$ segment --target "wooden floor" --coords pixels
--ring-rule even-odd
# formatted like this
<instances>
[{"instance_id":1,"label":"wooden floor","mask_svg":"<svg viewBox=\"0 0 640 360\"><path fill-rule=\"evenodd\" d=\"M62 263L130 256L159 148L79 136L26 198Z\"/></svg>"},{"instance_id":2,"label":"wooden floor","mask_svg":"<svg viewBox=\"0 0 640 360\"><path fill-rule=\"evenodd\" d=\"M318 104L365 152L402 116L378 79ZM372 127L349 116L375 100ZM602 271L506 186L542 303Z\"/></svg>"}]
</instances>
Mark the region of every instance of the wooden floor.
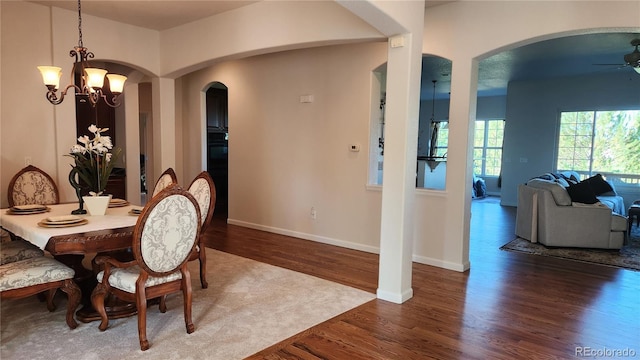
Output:
<instances>
[{"instance_id":1,"label":"wooden floor","mask_svg":"<svg viewBox=\"0 0 640 360\"><path fill-rule=\"evenodd\" d=\"M413 298L401 305L379 300L374 300L249 357L255 359L556 359L593 358L599 351L602 358L624 358L617 351L626 351L634 358L640 358L640 272L498 250L500 246L514 239L515 208L501 207L495 199L473 200L470 250L471 270L461 273L420 264L413 265ZM207 232L207 243L212 248L323 278L375 293L377 286L378 256L371 254L229 225L218 218Z\"/></svg>"}]
</instances>

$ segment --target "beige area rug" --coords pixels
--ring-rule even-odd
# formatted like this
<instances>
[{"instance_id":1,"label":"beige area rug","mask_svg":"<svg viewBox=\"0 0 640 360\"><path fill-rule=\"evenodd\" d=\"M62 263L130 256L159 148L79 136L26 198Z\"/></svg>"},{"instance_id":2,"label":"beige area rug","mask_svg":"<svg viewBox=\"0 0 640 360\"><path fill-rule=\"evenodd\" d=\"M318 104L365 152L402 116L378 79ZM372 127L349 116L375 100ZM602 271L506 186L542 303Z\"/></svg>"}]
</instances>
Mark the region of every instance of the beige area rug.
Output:
<instances>
[{"instance_id":1,"label":"beige area rug","mask_svg":"<svg viewBox=\"0 0 640 360\"><path fill-rule=\"evenodd\" d=\"M532 243L522 238L518 238L504 245L499 249L503 250L512 251L544 256L554 257L598 264L640 271L640 228L634 226L628 242L621 250L617 250L566 248L547 247L538 243Z\"/></svg>"},{"instance_id":2,"label":"beige area rug","mask_svg":"<svg viewBox=\"0 0 640 360\"><path fill-rule=\"evenodd\" d=\"M214 250L207 249L209 287L205 291L200 286L196 260L190 263L193 288L193 319L196 329L194 333L188 335L185 329L181 294L170 295L167 300L168 311L162 315L156 306L148 308L147 335L152 347L143 353L139 347L136 317L111 320L107 331L99 332L98 322L80 323L77 329L70 330L64 321L66 296L57 297L55 313L48 313L45 305L34 297L18 300L2 300L0 317L1 333L0 356L1 360L16 359L170 359L241 359L371 300L376 299L374 294L303 274Z\"/></svg>"}]
</instances>

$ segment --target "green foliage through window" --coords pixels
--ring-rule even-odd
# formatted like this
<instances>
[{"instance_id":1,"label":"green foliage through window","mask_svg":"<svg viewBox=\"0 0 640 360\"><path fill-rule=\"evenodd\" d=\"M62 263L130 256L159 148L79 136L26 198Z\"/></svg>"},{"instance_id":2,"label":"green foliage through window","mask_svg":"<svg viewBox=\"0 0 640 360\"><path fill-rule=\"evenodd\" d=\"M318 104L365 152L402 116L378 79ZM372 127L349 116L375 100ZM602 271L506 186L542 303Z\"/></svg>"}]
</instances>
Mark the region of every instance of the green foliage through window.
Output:
<instances>
[{"instance_id":1,"label":"green foliage through window","mask_svg":"<svg viewBox=\"0 0 640 360\"><path fill-rule=\"evenodd\" d=\"M597 111L561 112L558 143L557 170L572 170L594 174L599 173L632 174L636 175L640 174L640 110L625 111Z\"/></svg>"},{"instance_id":2,"label":"green foliage through window","mask_svg":"<svg viewBox=\"0 0 640 360\"><path fill-rule=\"evenodd\" d=\"M475 124L474 147L473 158L474 174L480 176L499 176L501 171L502 149L504 133L504 120L476 120Z\"/></svg>"}]
</instances>

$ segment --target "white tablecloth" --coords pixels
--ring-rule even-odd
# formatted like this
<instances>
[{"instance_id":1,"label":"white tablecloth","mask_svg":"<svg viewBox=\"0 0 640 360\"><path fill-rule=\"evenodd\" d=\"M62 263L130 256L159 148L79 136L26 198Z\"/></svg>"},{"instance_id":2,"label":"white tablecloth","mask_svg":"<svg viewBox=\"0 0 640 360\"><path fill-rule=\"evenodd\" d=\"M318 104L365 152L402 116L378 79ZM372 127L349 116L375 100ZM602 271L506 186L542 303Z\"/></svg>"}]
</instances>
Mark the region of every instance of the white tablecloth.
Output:
<instances>
[{"instance_id":1,"label":"white tablecloth","mask_svg":"<svg viewBox=\"0 0 640 360\"><path fill-rule=\"evenodd\" d=\"M42 220L52 216L69 215L74 210L78 208L78 203L67 203L69 204L48 205L51 209L51 211L44 213L28 215L17 215L7 214L7 209L0 209L0 227L44 249L49 239L53 236L73 234L75 233L135 226L138 217L127 214L131 209L138 206L128 206L112 208L108 208L104 216L78 215L84 218L88 219L88 223L83 225L70 227L56 228L43 228L36 224Z\"/></svg>"}]
</instances>

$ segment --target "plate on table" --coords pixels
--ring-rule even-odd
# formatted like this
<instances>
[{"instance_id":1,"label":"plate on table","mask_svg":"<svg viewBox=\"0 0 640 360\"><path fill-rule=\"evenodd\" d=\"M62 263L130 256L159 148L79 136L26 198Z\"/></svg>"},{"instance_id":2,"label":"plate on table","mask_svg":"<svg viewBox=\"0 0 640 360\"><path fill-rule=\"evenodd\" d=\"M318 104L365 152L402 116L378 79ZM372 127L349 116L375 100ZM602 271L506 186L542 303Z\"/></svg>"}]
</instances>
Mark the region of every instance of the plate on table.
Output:
<instances>
[{"instance_id":1,"label":"plate on table","mask_svg":"<svg viewBox=\"0 0 640 360\"><path fill-rule=\"evenodd\" d=\"M108 206L109 208L122 207L129 205L129 202L123 199L116 198L112 198L114 199L111 199Z\"/></svg>"},{"instance_id":2,"label":"plate on table","mask_svg":"<svg viewBox=\"0 0 640 360\"><path fill-rule=\"evenodd\" d=\"M66 227L82 225L88 223L88 219L73 215L63 215L61 216L55 216L46 218L40 221L37 225L44 227Z\"/></svg>"},{"instance_id":3,"label":"plate on table","mask_svg":"<svg viewBox=\"0 0 640 360\"><path fill-rule=\"evenodd\" d=\"M127 213L134 216L136 216L140 215L143 209L143 207L134 207Z\"/></svg>"},{"instance_id":4,"label":"plate on table","mask_svg":"<svg viewBox=\"0 0 640 360\"><path fill-rule=\"evenodd\" d=\"M7 210L6 214L19 215L23 215L38 214L50 211L50 208L44 205L38 204L33 204L29 205L18 205L14 206Z\"/></svg>"}]
</instances>

